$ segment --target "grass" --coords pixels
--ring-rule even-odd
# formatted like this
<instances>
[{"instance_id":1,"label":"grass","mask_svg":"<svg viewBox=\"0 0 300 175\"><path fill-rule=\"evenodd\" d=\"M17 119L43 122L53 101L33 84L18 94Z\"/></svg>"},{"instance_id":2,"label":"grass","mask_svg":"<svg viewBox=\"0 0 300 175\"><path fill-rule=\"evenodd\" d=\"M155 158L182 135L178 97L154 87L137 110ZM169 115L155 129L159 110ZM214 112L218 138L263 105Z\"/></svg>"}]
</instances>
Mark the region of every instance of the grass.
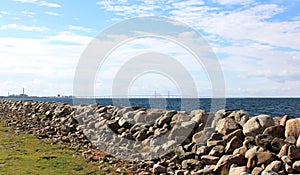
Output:
<instances>
[{"instance_id":1,"label":"grass","mask_svg":"<svg viewBox=\"0 0 300 175\"><path fill-rule=\"evenodd\" d=\"M58 175L56 174L65 175L83 175L102 174L106 174L109 172L99 169L99 164L95 162L89 162L80 155L74 156L75 151L68 148L66 148L62 145L52 145L43 140L39 140L34 136L27 134L15 134L10 128L4 127L2 122L0 120L0 175L29 175L27 174L36 175ZM112 168L107 165L106 170L112 171Z\"/></svg>"}]
</instances>

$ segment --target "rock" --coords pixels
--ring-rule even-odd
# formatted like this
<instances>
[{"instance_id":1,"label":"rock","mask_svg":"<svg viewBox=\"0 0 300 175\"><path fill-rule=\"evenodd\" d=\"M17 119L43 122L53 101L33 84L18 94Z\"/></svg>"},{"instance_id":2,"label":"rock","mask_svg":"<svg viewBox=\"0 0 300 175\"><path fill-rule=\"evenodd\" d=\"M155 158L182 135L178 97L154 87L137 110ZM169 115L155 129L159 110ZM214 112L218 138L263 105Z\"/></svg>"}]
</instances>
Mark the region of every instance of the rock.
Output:
<instances>
[{"instance_id":1,"label":"rock","mask_svg":"<svg viewBox=\"0 0 300 175\"><path fill-rule=\"evenodd\" d=\"M291 118L287 115L284 115L280 121L280 125L285 127L286 126L286 122Z\"/></svg>"},{"instance_id":2,"label":"rock","mask_svg":"<svg viewBox=\"0 0 300 175\"><path fill-rule=\"evenodd\" d=\"M178 112L175 111L167 111L164 115L159 118L158 119L157 124L160 128L161 127L165 124L170 124L171 121L173 116Z\"/></svg>"},{"instance_id":3,"label":"rock","mask_svg":"<svg viewBox=\"0 0 300 175\"><path fill-rule=\"evenodd\" d=\"M284 164L287 164L292 165L293 161L292 163L291 159L288 158L288 156L282 156L281 159Z\"/></svg>"},{"instance_id":4,"label":"rock","mask_svg":"<svg viewBox=\"0 0 300 175\"><path fill-rule=\"evenodd\" d=\"M276 137L272 140L271 145L271 147L273 151L273 152L278 153L285 143L283 139Z\"/></svg>"},{"instance_id":5,"label":"rock","mask_svg":"<svg viewBox=\"0 0 300 175\"><path fill-rule=\"evenodd\" d=\"M261 175L277 175L279 174L271 170L265 170L263 171L262 171Z\"/></svg>"},{"instance_id":6,"label":"rock","mask_svg":"<svg viewBox=\"0 0 300 175\"><path fill-rule=\"evenodd\" d=\"M138 141L142 141L146 139L148 136L147 135L147 131L145 129L141 129L143 130L139 131L136 137L136 138Z\"/></svg>"},{"instance_id":7,"label":"rock","mask_svg":"<svg viewBox=\"0 0 300 175\"><path fill-rule=\"evenodd\" d=\"M280 124L280 122L282 118L280 117L275 117L273 118L275 126L279 126Z\"/></svg>"},{"instance_id":8,"label":"rock","mask_svg":"<svg viewBox=\"0 0 300 175\"><path fill-rule=\"evenodd\" d=\"M235 122L239 124L240 126L244 126L244 124L248 121L250 117L248 113L242 110L237 110L239 111L235 111L231 112L229 116L228 117L230 118L234 118Z\"/></svg>"},{"instance_id":9,"label":"rock","mask_svg":"<svg viewBox=\"0 0 300 175\"><path fill-rule=\"evenodd\" d=\"M205 166L204 167L204 168L200 170L197 171L197 173L201 174L199 175L204 175L215 174L213 172L215 168L215 165L207 165Z\"/></svg>"},{"instance_id":10,"label":"rock","mask_svg":"<svg viewBox=\"0 0 300 175\"><path fill-rule=\"evenodd\" d=\"M145 122L145 118L147 113L144 111L140 111L138 112L134 115L134 119L135 123L144 123Z\"/></svg>"},{"instance_id":11,"label":"rock","mask_svg":"<svg viewBox=\"0 0 300 175\"><path fill-rule=\"evenodd\" d=\"M296 119L291 119L286 122L285 132L285 136L286 138L290 136L295 136L293 137L298 138L300 134L300 118L294 118Z\"/></svg>"},{"instance_id":12,"label":"rock","mask_svg":"<svg viewBox=\"0 0 300 175\"><path fill-rule=\"evenodd\" d=\"M261 173L264 169L261 167L257 167L253 168L253 169L251 173L253 175L261 175Z\"/></svg>"},{"instance_id":13,"label":"rock","mask_svg":"<svg viewBox=\"0 0 300 175\"><path fill-rule=\"evenodd\" d=\"M211 128L216 128L220 119L224 118L224 114L227 112L223 109L222 109L218 111L214 114L214 116L211 124Z\"/></svg>"},{"instance_id":14,"label":"rock","mask_svg":"<svg viewBox=\"0 0 300 175\"><path fill-rule=\"evenodd\" d=\"M245 156L245 155L248 150L247 146L243 145L242 147L238 148L233 151L233 155L241 154L241 155Z\"/></svg>"},{"instance_id":15,"label":"rock","mask_svg":"<svg viewBox=\"0 0 300 175\"><path fill-rule=\"evenodd\" d=\"M279 171L281 168L282 162L277 160L278 161L274 161L272 162L268 165L267 166L265 169L266 170L270 170L275 172L279 172Z\"/></svg>"},{"instance_id":16,"label":"rock","mask_svg":"<svg viewBox=\"0 0 300 175\"><path fill-rule=\"evenodd\" d=\"M280 158L283 156L287 155L290 144L286 144L282 146L277 156Z\"/></svg>"},{"instance_id":17,"label":"rock","mask_svg":"<svg viewBox=\"0 0 300 175\"><path fill-rule=\"evenodd\" d=\"M296 144L296 138L293 136L288 136L285 140L286 143L292 144Z\"/></svg>"},{"instance_id":18,"label":"rock","mask_svg":"<svg viewBox=\"0 0 300 175\"><path fill-rule=\"evenodd\" d=\"M201 156L202 155L207 155L210 151L210 147L206 146L201 146L197 149L196 154Z\"/></svg>"},{"instance_id":19,"label":"rock","mask_svg":"<svg viewBox=\"0 0 300 175\"><path fill-rule=\"evenodd\" d=\"M125 107L121 109L117 111L117 112L116 116L123 117L124 114L130 111L133 111L132 107Z\"/></svg>"},{"instance_id":20,"label":"rock","mask_svg":"<svg viewBox=\"0 0 300 175\"><path fill-rule=\"evenodd\" d=\"M290 145L288 149L288 153L287 156L292 160L300 160L300 149L299 149L294 145Z\"/></svg>"},{"instance_id":21,"label":"rock","mask_svg":"<svg viewBox=\"0 0 300 175\"><path fill-rule=\"evenodd\" d=\"M251 148L245 153L245 158L249 159L250 157L250 155L252 155L256 153L256 152L260 152L264 151L263 148L256 146L255 146Z\"/></svg>"},{"instance_id":22,"label":"rock","mask_svg":"<svg viewBox=\"0 0 300 175\"><path fill-rule=\"evenodd\" d=\"M206 144L208 139L214 131L214 129L210 128L203 128L205 129L196 133L195 132L192 138L192 141L196 143L196 144L200 146L205 145L205 142Z\"/></svg>"},{"instance_id":23,"label":"rock","mask_svg":"<svg viewBox=\"0 0 300 175\"><path fill-rule=\"evenodd\" d=\"M181 144L186 138L187 138L191 135L193 130L190 128L180 126L176 125L177 126L174 126L172 130L171 130L169 135L168 138L170 140L175 140L175 138L182 138L178 140Z\"/></svg>"},{"instance_id":24,"label":"rock","mask_svg":"<svg viewBox=\"0 0 300 175\"><path fill-rule=\"evenodd\" d=\"M222 140L222 139L224 135L220 133L212 133L211 137L208 139L215 140Z\"/></svg>"},{"instance_id":25,"label":"rock","mask_svg":"<svg viewBox=\"0 0 300 175\"><path fill-rule=\"evenodd\" d=\"M224 147L225 143L223 140L209 140L211 139L207 140L207 146L211 146L210 147L218 145L223 145Z\"/></svg>"},{"instance_id":26,"label":"rock","mask_svg":"<svg viewBox=\"0 0 300 175\"><path fill-rule=\"evenodd\" d=\"M255 152L249 155L248 162L247 161L247 166L249 169L253 168L257 166L263 165L267 165L271 162L275 160L276 158L275 154L274 154L270 152L265 151L263 152Z\"/></svg>"},{"instance_id":27,"label":"rock","mask_svg":"<svg viewBox=\"0 0 300 175\"><path fill-rule=\"evenodd\" d=\"M163 166L158 164L154 164L153 167L153 172L154 174L167 173L166 168Z\"/></svg>"},{"instance_id":28,"label":"rock","mask_svg":"<svg viewBox=\"0 0 300 175\"><path fill-rule=\"evenodd\" d=\"M187 170L176 170L175 173L175 175L185 175L189 174L189 171Z\"/></svg>"},{"instance_id":29,"label":"rock","mask_svg":"<svg viewBox=\"0 0 300 175\"><path fill-rule=\"evenodd\" d=\"M293 173L293 170L292 165L286 164L285 165L285 171L290 174L291 173Z\"/></svg>"},{"instance_id":30,"label":"rock","mask_svg":"<svg viewBox=\"0 0 300 175\"><path fill-rule=\"evenodd\" d=\"M240 126L235 122L236 121L232 118L225 117L227 118L220 119L218 122L216 129L218 132L224 135L226 135L238 129L240 129Z\"/></svg>"},{"instance_id":31,"label":"rock","mask_svg":"<svg viewBox=\"0 0 300 175\"><path fill-rule=\"evenodd\" d=\"M212 156L221 157L223 155L224 151L224 146L222 145L216 145L218 146L214 146L211 150L208 155Z\"/></svg>"},{"instance_id":32,"label":"rock","mask_svg":"<svg viewBox=\"0 0 300 175\"><path fill-rule=\"evenodd\" d=\"M245 172L246 173L250 172L249 171L249 170L246 166L234 167L236 166L231 166L229 170L229 175L240 175Z\"/></svg>"},{"instance_id":33,"label":"rock","mask_svg":"<svg viewBox=\"0 0 300 175\"><path fill-rule=\"evenodd\" d=\"M146 116L145 117L145 119L146 123L150 124L154 124L157 119L163 114L163 112L158 110L154 110L147 112Z\"/></svg>"},{"instance_id":34,"label":"rock","mask_svg":"<svg viewBox=\"0 0 300 175\"><path fill-rule=\"evenodd\" d=\"M118 121L114 120L110 120L106 122L109 129L110 128L113 132L117 133L117 132L120 127L118 124Z\"/></svg>"},{"instance_id":35,"label":"rock","mask_svg":"<svg viewBox=\"0 0 300 175\"><path fill-rule=\"evenodd\" d=\"M218 160L219 162L219 157L214 156L204 155L205 156L201 156L201 160L204 165L213 165L217 164Z\"/></svg>"},{"instance_id":36,"label":"rock","mask_svg":"<svg viewBox=\"0 0 300 175\"><path fill-rule=\"evenodd\" d=\"M128 122L125 118L121 117L118 121L119 126L122 127L127 128L125 129L130 129L132 126L132 124Z\"/></svg>"},{"instance_id":37,"label":"rock","mask_svg":"<svg viewBox=\"0 0 300 175\"><path fill-rule=\"evenodd\" d=\"M293 170L294 170L298 172L300 172L300 161L295 161L292 166Z\"/></svg>"},{"instance_id":38,"label":"rock","mask_svg":"<svg viewBox=\"0 0 300 175\"><path fill-rule=\"evenodd\" d=\"M270 150L271 146L271 143L273 139L273 136L271 135L262 134L258 134L255 138L256 145L262 147L262 148Z\"/></svg>"},{"instance_id":39,"label":"rock","mask_svg":"<svg viewBox=\"0 0 300 175\"><path fill-rule=\"evenodd\" d=\"M234 131L229 134L224 136L223 139L226 143L227 142L231 140L232 138L236 136L238 139L243 140L244 139L243 130L242 129L238 129Z\"/></svg>"},{"instance_id":40,"label":"rock","mask_svg":"<svg viewBox=\"0 0 300 175\"><path fill-rule=\"evenodd\" d=\"M246 161L244 157L245 156L239 155L223 155L220 159L216 165L215 169L214 170L215 172L219 172L222 168L231 166L233 164L237 164L235 165L241 166L245 165Z\"/></svg>"},{"instance_id":41,"label":"rock","mask_svg":"<svg viewBox=\"0 0 300 175\"><path fill-rule=\"evenodd\" d=\"M205 125L208 119L209 115L206 111L202 110L192 110L190 116L191 116L191 120L196 122L198 124L203 123Z\"/></svg>"},{"instance_id":42,"label":"rock","mask_svg":"<svg viewBox=\"0 0 300 175\"><path fill-rule=\"evenodd\" d=\"M201 162L199 160L193 159L186 159L188 160L183 160L182 163L182 168L185 169L189 168L200 167L201 166Z\"/></svg>"},{"instance_id":43,"label":"rock","mask_svg":"<svg viewBox=\"0 0 300 175\"><path fill-rule=\"evenodd\" d=\"M279 125L277 126L271 126L265 129L263 133L265 135L270 135L274 137L283 138L284 138L284 134L285 130L284 126Z\"/></svg>"},{"instance_id":44,"label":"rock","mask_svg":"<svg viewBox=\"0 0 300 175\"><path fill-rule=\"evenodd\" d=\"M225 152L226 154L233 153L234 150L242 146L243 144L241 140L236 136L230 140L227 144L225 148Z\"/></svg>"},{"instance_id":45,"label":"rock","mask_svg":"<svg viewBox=\"0 0 300 175\"><path fill-rule=\"evenodd\" d=\"M267 127L274 126L274 122L272 118L268 115L259 115L249 119L245 124L243 127L243 132L245 136L256 136L257 134L261 134Z\"/></svg>"},{"instance_id":46,"label":"rock","mask_svg":"<svg viewBox=\"0 0 300 175\"><path fill-rule=\"evenodd\" d=\"M296 147L299 148L300 148L300 135L299 135L297 140L296 143Z\"/></svg>"}]
</instances>

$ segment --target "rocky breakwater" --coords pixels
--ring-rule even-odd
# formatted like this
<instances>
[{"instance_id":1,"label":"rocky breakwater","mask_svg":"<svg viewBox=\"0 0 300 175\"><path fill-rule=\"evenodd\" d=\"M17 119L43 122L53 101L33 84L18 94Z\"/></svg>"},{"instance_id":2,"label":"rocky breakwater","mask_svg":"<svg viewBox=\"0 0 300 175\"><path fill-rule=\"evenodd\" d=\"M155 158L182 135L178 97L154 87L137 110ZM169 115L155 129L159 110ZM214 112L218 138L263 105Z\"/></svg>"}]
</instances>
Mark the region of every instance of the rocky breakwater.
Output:
<instances>
[{"instance_id":1,"label":"rocky breakwater","mask_svg":"<svg viewBox=\"0 0 300 175\"><path fill-rule=\"evenodd\" d=\"M114 157L118 159L113 162L108 158L100 160L116 163L125 159L129 160L124 167L134 174L230 174L234 175L247 174L300 174L300 119L287 116L280 118L273 118L268 115L261 115L250 117L244 110L229 111L221 110L215 113L208 112L201 110L195 110L190 113L185 112L154 109L145 109L137 107L119 107L115 106L89 105L74 106L60 103L21 101L0 101L0 117L8 126L12 126L17 131L25 131L36 135L42 139L50 139L55 143L60 142L74 147L85 156L98 161L96 154L87 154L86 149L92 152L100 149L107 153L105 157Z\"/></svg>"}]
</instances>

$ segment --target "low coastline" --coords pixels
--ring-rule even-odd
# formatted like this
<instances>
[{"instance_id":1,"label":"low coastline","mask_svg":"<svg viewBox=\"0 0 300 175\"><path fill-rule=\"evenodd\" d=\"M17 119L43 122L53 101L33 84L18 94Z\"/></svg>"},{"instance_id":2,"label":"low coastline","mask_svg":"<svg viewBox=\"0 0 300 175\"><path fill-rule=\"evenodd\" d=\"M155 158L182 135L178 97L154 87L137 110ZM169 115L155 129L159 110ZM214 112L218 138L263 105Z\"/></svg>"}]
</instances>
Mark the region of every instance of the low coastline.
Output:
<instances>
[{"instance_id":1,"label":"low coastline","mask_svg":"<svg viewBox=\"0 0 300 175\"><path fill-rule=\"evenodd\" d=\"M213 113L202 110L194 110L189 113L180 111L147 109L136 107L118 107L114 106L90 105L73 106L68 104L49 102L15 101L0 100L0 116L7 126L13 127L16 131L31 133L42 139L51 139L53 144L59 142L74 147L88 159L100 161L98 150L104 151L107 158L100 160L118 164L127 158L125 167L133 174L158 174L162 173L173 174L220 174L226 172L230 174L250 173L255 174L275 172L279 174L300 173L300 118L290 119L288 115L274 118L268 115L249 116L244 110L230 111L221 110ZM113 162L107 157L116 157Z\"/></svg>"}]
</instances>

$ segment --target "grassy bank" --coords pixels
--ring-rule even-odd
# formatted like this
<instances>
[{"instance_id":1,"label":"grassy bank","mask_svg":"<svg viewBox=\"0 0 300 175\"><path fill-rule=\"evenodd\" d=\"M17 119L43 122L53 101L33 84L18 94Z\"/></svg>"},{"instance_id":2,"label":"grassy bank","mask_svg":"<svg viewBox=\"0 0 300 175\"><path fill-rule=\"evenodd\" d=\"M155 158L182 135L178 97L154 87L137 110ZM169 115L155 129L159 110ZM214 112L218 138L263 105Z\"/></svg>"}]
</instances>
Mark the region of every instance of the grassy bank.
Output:
<instances>
[{"instance_id":1,"label":"grassy bank","mask_svg":"<svg viewBox=\"0 0 300 175\"><path fill-rule=\"evenodd\" d=\"M23 175L34 174L38 175L42 174L53 175L59 174L64 175L71 174L75 175L92 174L106 174L98 169L98 163L87 162L81 155L74 156L75 151L65 148L61 145L51 145L45 141L36 139L34 136L26 134L16 134L12 129L5 127L1 121L0 123L0 175Z\"/></svg>"}]
</instances>

